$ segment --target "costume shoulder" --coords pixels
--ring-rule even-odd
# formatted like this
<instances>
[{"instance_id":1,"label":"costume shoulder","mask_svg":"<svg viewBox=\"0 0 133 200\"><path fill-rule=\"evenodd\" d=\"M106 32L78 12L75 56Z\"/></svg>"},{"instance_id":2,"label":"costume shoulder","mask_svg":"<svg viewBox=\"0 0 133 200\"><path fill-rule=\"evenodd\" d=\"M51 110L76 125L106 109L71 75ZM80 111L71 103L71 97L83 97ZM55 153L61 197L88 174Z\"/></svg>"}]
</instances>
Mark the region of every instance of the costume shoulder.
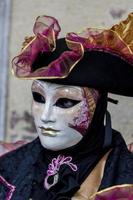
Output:
<instances>
[{"instance_id":1,"label":"costume shoulder","mask_svg":"<svg viewBox=\"0 0 133 200\"><path fill-rule=\"evenodd\" d=\"M126 184L133 184L133 153L129 151L125 142L120 133L116 131L113 131L114 138L112 151L111 152L108 158L105 166L105 170L104 175L100 188L100 190L106 188L117 185Z\"/></svg>"},{"instance_id":2,"label":"costume shoulder","mask_svg":"<svg viewBox=\"0 0 133 200\"><path fill-rule=\"evenodd\" d=\"M18 148L22 146L28 142L22 140L20 141L18 141L14 143L9 143L1 141L0 142L0 156L1 156Z\"/></svg>"},{"instance_id":3,"label":"costume shoulder","mask_svg":"<svg viewBox=\"0 0 133 200\"><path fill-rule=\"evenodd\" d=\"M33 179L34 173L34 165L37 160L40 153L43 147L41 146L39 138L38 138L33 141L22 146L9 152L8 152L0 157L0 198L1 200L5 199L9 192L10 192L12 196L15 190L15 196L17 193L17 198L15 198L20 200L27 199L30 191L30 187Z\"/></svg>"},{"instance_id":4,"label":"costume shoulder","mask_svg":"<svg viewBox=\"0 0 133 200\"><path fill-rule=\"evenodd\" d=\"M23 144L17 144L13 149L11 144L10 149L10 150L6 148L6 149L5 153L0 156L0 175L4 176L11 176L11 174L16 172L17 174L17 168L18 170L21 164L21 163L25 163L25 167L27 163L33 163L30 161L35 161L33 160L37 157L39 150L40 152L41 147L40 142L38 137L37 139L36 139L29 143L21 145ZM6 167L9 166L11 167Z\"/></svg>"}]
</instances>

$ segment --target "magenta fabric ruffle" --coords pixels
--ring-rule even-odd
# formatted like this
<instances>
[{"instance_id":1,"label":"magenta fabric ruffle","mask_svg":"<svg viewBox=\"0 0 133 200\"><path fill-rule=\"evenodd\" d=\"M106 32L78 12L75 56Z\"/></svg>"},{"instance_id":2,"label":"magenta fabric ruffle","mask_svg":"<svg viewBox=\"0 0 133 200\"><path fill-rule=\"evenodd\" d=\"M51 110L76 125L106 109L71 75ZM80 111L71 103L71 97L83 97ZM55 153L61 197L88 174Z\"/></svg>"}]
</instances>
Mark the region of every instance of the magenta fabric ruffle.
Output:
<instances>
[{"instance_id":1,"label":"magenta fabric ruffle","mask_svg":"<svg viewBox=\"0 0 133 200\"><path fill-rule=\"evenodd\" d=\"M41 16L37 18L35 23L33 29L35 36L28 38L24 41L23 46L21 53L13 59L12 64L12 68L13 74L19 78L34 79L46 79L63 78L67 77L70 72L83 57L85 51L93 51L91 50L103 51L120 56L123 59L132 64L133 64L133 40L132 36L133 26L133 13L131 13L126 20L117 25L114 25L111 29L107 30L103 30L87 28L86 30L81 33L77 34L72 32L67 34L65 39L69 50L62 53L59 58L51 62L48 66L44 66L38 69L33 72L32 66L39 53L51 52L55 51L56 47L56 41L58 38L59 33L61 29L58 22L54 17L46 16Z\"/></svg>"}]
</instances>

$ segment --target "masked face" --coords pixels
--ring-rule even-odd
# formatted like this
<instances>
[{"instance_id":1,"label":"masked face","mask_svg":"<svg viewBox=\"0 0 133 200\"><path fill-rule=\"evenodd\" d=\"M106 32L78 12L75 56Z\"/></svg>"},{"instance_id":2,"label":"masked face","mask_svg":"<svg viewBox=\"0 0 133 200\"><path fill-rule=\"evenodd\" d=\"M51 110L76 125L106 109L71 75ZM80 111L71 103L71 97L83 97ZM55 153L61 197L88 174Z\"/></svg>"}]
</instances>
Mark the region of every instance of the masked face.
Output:
<instances>
[{"instance_id":1,"label":"masked face","mask_svg":"<svg viewBox=\"0 0 133 200\"><path fill-rule=\"evenodd\" d=\"M35 122L36 127L42 146L48 149L56 151L70 147L77 144L83 137L87 130L92 120L96 106L99 95L98 91L91 89L81 87L62 85L55 84L42 81L35 80L32 85L33 102L32 103L32 112Z\"/></svg>"}]
</instances>

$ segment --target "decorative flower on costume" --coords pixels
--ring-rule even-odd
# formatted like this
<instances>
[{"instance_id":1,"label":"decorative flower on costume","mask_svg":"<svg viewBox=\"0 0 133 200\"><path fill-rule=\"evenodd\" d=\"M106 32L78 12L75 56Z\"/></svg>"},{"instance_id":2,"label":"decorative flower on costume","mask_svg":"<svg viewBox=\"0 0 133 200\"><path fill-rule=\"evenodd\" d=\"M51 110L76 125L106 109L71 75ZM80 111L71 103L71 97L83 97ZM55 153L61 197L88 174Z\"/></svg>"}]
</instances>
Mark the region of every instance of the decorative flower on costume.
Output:
<instances>
[{"instance_id":1,"label":"decorative flower on costume","mask_svg":"<svg viewBox=\"0 0 133 200\"><path fill-rule=\"evenodd\" d=\"M20 78L35 79L63 78L67 77L76 64L81 60L84 55L84 51L90 51L95 50L108 52L119 56L123 59L127 60L129 63L133 64L133 50L132 31L131 29L133 25L133 13L131 13L127 19L119 24L114 26L108 30L103 30L87 28L86 30L79 34L73 33L68 33L66 37L66 44L70 50L64 52L56 59L46 66L44 66L34 71L33 72L32 66L39 53L51 53L56 50L56 42L58 35L61 30L57 20L55 18L48 16L42 16L37 18L33 30L35 36L31 37L29 40L25 41L24 46L21 53L13 59L13 72L16 76Z\"/></svg>"},{"instance_id":2,"label":"decorative flower on costume","mask_svg":"<svg viewBox=\"0 0 133 200\"><path fill-rule=\"evenodd\" d=\"M59 155L57 158L53 158L51 163L48 166L47 175L44 180L44 186L47 190L49 189L57 183L58 181L59 176L58 173L61 166L61 165L65 165L64 164L69 166L72 170L73 171L77 171L77 166L70 161L72 161L72 157L69 156L67 157ZM54 179L52 184L50 184L48 183L48 179L50 176L54 176Z\"/></svg>"}]
</instances>

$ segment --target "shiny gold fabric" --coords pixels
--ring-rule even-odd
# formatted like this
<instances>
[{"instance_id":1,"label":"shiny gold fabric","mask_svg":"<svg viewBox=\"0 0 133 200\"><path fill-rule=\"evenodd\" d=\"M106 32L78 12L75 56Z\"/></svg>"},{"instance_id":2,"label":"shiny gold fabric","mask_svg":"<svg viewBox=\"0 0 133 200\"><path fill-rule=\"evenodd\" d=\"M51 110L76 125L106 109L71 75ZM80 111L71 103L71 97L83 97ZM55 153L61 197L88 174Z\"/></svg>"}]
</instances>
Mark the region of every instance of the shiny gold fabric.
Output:
<instances>
[{"instance_id":1,"label":"shiny gold fabric","mask_svg":"<svg viewBox=\"0 0 133 200\"><path fill-rule=\"evenodd\" d=\"M72 198L72 200L87 200L91 197L90 196L97 192L99 187L101 183L102 177L103 179L104 170L107 158L110 152L110 151L105 154L105 155L99 162L96 166L91 173L82 184L80 188L75 194Z\"/></svg>"},{"instance_id":2,"label":"shiny gold fabric","mask_svg":"<svg viewBox=\"0 0 133 200\"><path fill-rule=\"evenodd\" d=\"M120 24L119 25L115 25L110 29L113 31L117 33L118 35L123 41L126 45L128 50L129 50L132 55L133 55L133 13L131 13L125 21L120 22Z\"/></svg>"},{"instance_id":3,"label":"shiny gold fabric","mask_svg":"<svg viewBox=\"0 0 133 200\"><path fill-rule=\"evenodd\" d=\"M110 152L110 150L100 161L91 173L87 178L82 184L80 188L75 194L72 198L72 200L133 200L133 184L125 184L113 186L103 190L97 192L102 180L104 172L106 161Z\"/></svg>"}]
</instances>

